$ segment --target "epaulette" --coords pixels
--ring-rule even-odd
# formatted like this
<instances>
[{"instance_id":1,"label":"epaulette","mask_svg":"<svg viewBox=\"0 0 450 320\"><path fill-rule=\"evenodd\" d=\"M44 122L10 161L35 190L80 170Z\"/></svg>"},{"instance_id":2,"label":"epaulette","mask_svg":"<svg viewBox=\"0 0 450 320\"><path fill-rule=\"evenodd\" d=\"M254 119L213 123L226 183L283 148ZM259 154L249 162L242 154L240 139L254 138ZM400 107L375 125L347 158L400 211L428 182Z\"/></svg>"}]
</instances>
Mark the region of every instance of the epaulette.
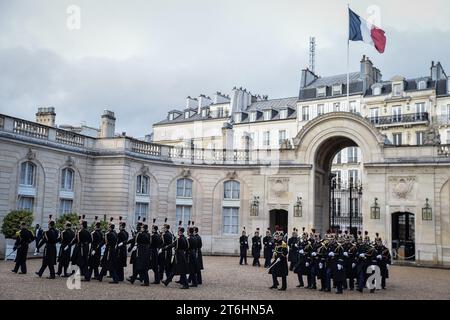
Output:
<instances>
[{"instance_id":1,"label":"epaulette","mask_svg":"<svg viewBox=\"0 0 450 320\"><path fill-rule=\"evenodd\" d=\"M287 248L287 246L286 242L283 241L281 246L283 247L281 248Z\"/></svg>"},{"instance_id":2,"label":"epaulette","mask_svg":"<svg viewBox=\"0 0 450 320\"><path fill-rule=\"evenodd\" d=\"M20 230L16 232L15 235L16 237L20 236Z\"/></svg>"}]
</instances>

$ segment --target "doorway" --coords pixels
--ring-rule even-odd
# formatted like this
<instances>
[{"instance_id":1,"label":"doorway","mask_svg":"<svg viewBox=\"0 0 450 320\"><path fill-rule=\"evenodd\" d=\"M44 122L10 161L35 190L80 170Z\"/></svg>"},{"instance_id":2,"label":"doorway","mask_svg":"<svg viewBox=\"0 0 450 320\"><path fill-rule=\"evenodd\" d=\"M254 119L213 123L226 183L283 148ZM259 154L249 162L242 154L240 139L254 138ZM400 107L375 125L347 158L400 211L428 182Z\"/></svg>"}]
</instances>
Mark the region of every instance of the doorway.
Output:
<instances>
[{"instance_id":1,"label":"doorway","mask_svg":"<svg viewBox=\"0 0 450 320\"><path fill-rule=\"evenodd\" d=\"M288 213L286 210L278 209L274 209L269 212L270 214L270 227L272 234L275 230L276 225L277 226L285 233L289 232L288 231Z\"/></svg>"},{"instance_id":2,"label":"doorway","mask_svg":"<svg viewBox=\"0 0 450 320\"><path fill-rule=\"evenodd\" d=\"M415 261L415 218L414 214L407 212L398 212L392 214L392 244L393 256L394 260Z\"/></svg>"}]
</instances>

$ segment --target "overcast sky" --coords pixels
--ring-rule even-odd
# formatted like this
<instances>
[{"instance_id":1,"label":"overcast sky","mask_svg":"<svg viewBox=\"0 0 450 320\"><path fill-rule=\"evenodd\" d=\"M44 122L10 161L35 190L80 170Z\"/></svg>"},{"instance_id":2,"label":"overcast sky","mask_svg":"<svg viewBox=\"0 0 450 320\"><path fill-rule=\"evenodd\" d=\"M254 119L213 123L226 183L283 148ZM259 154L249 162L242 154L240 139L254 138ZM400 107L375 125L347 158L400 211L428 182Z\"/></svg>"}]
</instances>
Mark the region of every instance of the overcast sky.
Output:
<instances>
[{"instance_id":1,"label":"overcast sky","mask_svg":"<svg viewBox=\"0 0 450 320\"><path fill-rule=\"evenodd\" d=\"M185 107L185 96L210 95L217 91L229 93L233 86L243 86L253 93L266 94L271 98L292 97L298 94L301 69L308 66L308 36L315 36L317 43L316 71L321 76L346 73L347 1L359 15L367 18L374 17L387 34L388 42L385 54L379 55L375 49L360 42L351 43L351 70L358 71L361 56L366 53L387 79L397 74L409 77L428 75L431 60L441 61L450 74L450 6L448 0L409 1L405 0L356 1L338 0L159 0L84 0L0 0L0 112L15 116L33 120L37 107L52 106L56 108L58 124L79 124L84 121L88 125L98 127L102 111L106 108L115 111L117 119L116 130L141 138L151 131L151 125L165 117L168 110ZM67 25L67 19L74 16L66 12L70 5L79 6L81 14L80 29L71 30Z\"/></svg>"}]
</instances>

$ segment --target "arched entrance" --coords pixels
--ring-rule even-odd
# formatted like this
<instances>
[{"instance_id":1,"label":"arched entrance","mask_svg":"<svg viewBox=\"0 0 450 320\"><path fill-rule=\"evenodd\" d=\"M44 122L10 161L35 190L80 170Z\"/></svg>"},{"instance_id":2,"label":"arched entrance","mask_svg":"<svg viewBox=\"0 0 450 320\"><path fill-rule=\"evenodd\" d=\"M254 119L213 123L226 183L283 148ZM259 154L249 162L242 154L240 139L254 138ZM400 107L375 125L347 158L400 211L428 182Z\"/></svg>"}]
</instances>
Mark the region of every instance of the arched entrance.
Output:
<instances>
[{"instance_id":1,"label":"arched entrance","mask_svg":"<svg viewBox=\"0 0 450 320\"><path fill-rule=\"evenodd\" d=\"M274 232L276 226L279 226L281 230L285 232L285 233L288 232L288 213L286 210L278 209L274 209L269 211L270 219L270 228L272 232Z\"/></svg>"},{"instance_id":2,"label":"arched entrance","mask_svg":"<svg viewBox=\"0 0 450 320\"><path fill-rule=\"evenodd\" d=\"M415 218L414 214L407 212L397 212L392 214L392 244L393 256L394 260L398 260L415 261Z\"/></svg>"},{"instance_id":3,"label":"arched entrance","mask_svg":"<svg viewBox=\"0 0 450 320\"><path fill-rule=\"evenodd\" d=\"M334 224L344 229L348 229L351 221L354 233L356 231L355 227L362 228L362 215L364 203L368 206L368 202L364 202L363 195L364 190L357 186L342 197L341 201L348 207L346 220L332 219L336 196L332 192L334 187L331 169L333 159L340 150L351 147L359 147L364 163L381 162L385 138L370 122L358 115L347 112L336 112L321 116L311 121L302 129L294 140L297 158L303 163L311 165L307 198L308 202L308 224L323 233ZM354 220L351 215L356 207L355 200L359 202L358 215ZM361 165L361 171L360 180L365 183L364 165Z\"/></svg>"}]
</instances>

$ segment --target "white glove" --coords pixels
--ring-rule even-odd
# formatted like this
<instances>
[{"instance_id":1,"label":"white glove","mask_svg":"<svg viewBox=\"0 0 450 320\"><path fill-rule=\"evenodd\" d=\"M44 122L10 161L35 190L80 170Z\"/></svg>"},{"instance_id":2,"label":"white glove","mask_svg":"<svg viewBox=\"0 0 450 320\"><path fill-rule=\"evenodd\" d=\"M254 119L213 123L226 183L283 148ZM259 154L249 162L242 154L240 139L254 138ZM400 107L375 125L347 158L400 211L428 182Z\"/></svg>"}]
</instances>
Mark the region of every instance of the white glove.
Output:
<instances>
[{"instance_id":1,"label":"white glove","mask_svg":"<svg viewBox=\"0 0 450 320\"><path fill-rule=\"evenodd\" d=\"M390 264L388 264L386 266L388 270L390 268Z\"/></svg>"},{"instance_id":2,"label":"white glove","mask_svg":"<svg viewBox=\"0 0 450 320\"><path fill-rule=\"evenodd\" d=\"M343 255L347 257L348 257L348 252L344 252Z\"/></svg>"},{"instance_id":3,"label":"white glove","mask_svg":"<svg viewBox=\"0 0 450 320\"><path fill-rule=\"evenodd\" d=\"M327 254L331 257L334 257L334 252L329 252L329 254Z\"/></svg>"},{"instance_id":4,"label":"white glove","mask_svg":"<svg viewBox=\"0 0 450 320\"><path fill-rule=\"evenodd\" d=\"M272 245L272 242L267 243L270 245Z\"/></svg>"},{"instance_id":5,"label":"white glove","mask_svg":"<svg viewBox=\"0 0 450 320\"><path fill-rule=\"evenodd\" d=\"M341 264L337 264L337 269L340 270L343 268Z\"/></svg>"},{"instance_id":6,"label":"white glove","mask_svg":"<svg viewBox=\"0 0 450 320\"><path fill-rule=\"evenodd\" d=\"M356 267L356 264L354 263L352 263L352 269Z\"/></svg>"},{"instance_id":7,"label":"white glove","mask_svg":"<svg viewBox=\"0 0 450 320\"><path fill-rule=\"evenodd\" d=\"M123 245L123 242L122 242L117 246L120 247Z\"/></svg>"},{"instance_id":8,"label":"white glove","mask_svg":"<svg viewBox=\"0 0 450 320\"><path fill-rule=\"evenodd\" d=\"M300 254L304 254L304 250L302 248L299 252Z\"/></svg>"},{"instance_id":9,"label":"white glove","mask_svg":"<svg viewBox=\"0 0 450 320\"><path fill-rule=\"evenodd\" d=\"M64 249L64 251L66 251L71 247L68 246L67 245Z\"/></svg>"},{"instance_id":10,"label":"white glove","mask_svg":"<svg viewBox=\"0 0 450 320\"><path fill-rule=\"evenodd\" d=\"M383 258L381 257L383 256L379 255L378 254L377 259L381 260Z\"/></svg>"},{"instance_id":11,"label":"white glove","mask_svg":"<svg viewBox=\"0 0 450 320\"><path fill-rule=\"evenodd\" d=\"M323 265L322 263L319 263L319 269L322 269Z\"/></svg>"},{"instance_id":12,"label":"white glove","mask_svg":"<svg viewBox=\"0 0 450 320\"><path fill-rule=\"evenodd\" d=\"M137 248L135 245L132 250L133 251L135 251Z\"/></svg>"},{"instance_id":13,"label":"white glove","mask_svg":"<svg viewBox=\"0 0 450 320\"><path fill-rule=\"evenodd\" d=\"M309 262L306 262L305 265L307 267L309 267L310 263L309 265Z\"/></svg>"},{"instance_id":14,"label":"white glove","mask_svg":"<svg viewBox=\"0 0 450 320\"><path fill-rule=\"evenodd\" d=\"M364 258L365 256L364 252L363 254L362 252L359 256L359 257Z\"/></svg>"},{"instance_id":15,"label":"white glove","mask_svg":"<svg viewBox=\"0 0 450 320\"><path fill-rule=\"evenodd\" d=\"M318 254L316 252L312 252L311 256L312 255L314 257Z\"/></svg>"},{"instance_id":16,"label":"white glove","mask_svg":"<svg viewBox=\"0 0 450 320\"><path fill-rule=\"evenodd\" d=\"M247 242L244 242L244 244L247 244Z\"/></svg>"},{"instance_id":17,"label":"white glove","mask_svg":"<svg viewBox=\"0 0 450 320\"><path fill-rule=\"evenodd\" d=\"M375 271L375 265L371 265L372 272L373 271Z\"/></svg>"},{"instance_id":18,"label":"white glove","mask_svg":"<svg viewBox=\"0 0 450 320\"><path fill-rule=\"evenodd\" d=\"M93 250L92 253L92 255L95 255L95 250Z\"/></svg>"}]
</instances>

